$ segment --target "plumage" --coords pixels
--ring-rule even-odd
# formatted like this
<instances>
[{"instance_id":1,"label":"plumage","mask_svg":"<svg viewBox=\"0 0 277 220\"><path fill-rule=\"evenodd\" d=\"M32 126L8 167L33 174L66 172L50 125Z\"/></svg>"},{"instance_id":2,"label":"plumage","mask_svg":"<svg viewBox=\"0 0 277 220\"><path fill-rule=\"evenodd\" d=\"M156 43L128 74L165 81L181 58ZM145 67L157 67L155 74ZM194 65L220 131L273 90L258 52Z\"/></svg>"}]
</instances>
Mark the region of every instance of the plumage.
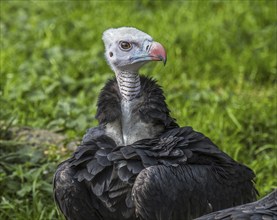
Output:
<instances>
[{"instance_id":1,"label":"plumage","mask_svg":"<svg viewBox=\"0 0 277 220\"><path fill-rule=\"evenodd\" d=\"M277 189L276 189L268 195L261 199L255 202L249 203L234 207L215 212L206 215L198 218L195 220L231 220L235 219L250 220L277 220Z\"/></svg>"},{"instance_id":2,"label":"plumage","mask_svg":"<svg viewBox=\"0 0 277 220\"><path fill-rule=\"evenodd\" d=\"M54 189L55 199L61 211L68 220L77 219L122 219L173 220L192 219L210 212L254 201L257 193L253 181L255 175L251 169L235 161L222 151L207 137L189 127L180 127L170 115L161 87L153 79L138 75L138 70L143 64L152 60L160 60L165 62L166 56L163 47L158 43L154 42L150 36L132 28L121 28L106 31L103 38L105 43L107 61L116 74L116 78L109 80L100 93L96 117L99 122L98 127L88 129L81 144L71 158L62 163L57 169L54 179ZM122 86L118 81L124 77L129 77L133 76L139 77L139 81L133 81L134 84L139 85L138 93L122 93ZM129 70L129 74L123 74L123 70ZM132 44L127 51L128 43Z\"/></svg>"}]
</instances>

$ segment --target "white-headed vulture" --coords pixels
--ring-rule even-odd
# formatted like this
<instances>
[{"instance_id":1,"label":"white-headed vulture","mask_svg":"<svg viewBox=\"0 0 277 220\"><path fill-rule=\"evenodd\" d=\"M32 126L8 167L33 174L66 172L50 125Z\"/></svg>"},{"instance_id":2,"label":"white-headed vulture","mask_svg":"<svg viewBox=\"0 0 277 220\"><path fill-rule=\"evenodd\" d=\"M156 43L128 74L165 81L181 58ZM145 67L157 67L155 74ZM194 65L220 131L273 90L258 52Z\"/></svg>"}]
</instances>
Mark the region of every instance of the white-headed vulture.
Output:
<instances>
[{"instance_id":1,"label":"white-headed vulture","mask_svg":"<svg viewBox=\"0 0 277 220\"><path fill-rule=\"evenodd\" d=\"M254 186L253 180L255 176L252 170L234 160L215 145L209 138L189 127L180 127L170 115L161 87L153 79L139 75L139 69L145 64L151 61L161 61L166 62L166 53L163 46L146 33L131 27L123 27L106 30L103 35L106 60L115 74L115 78L108 81L100 93L98 100L98 106L96 117L99 122L98 127L90 128L84 136L81 144L70 158L59 165L54 178L54 192L56 203L67 220L122 220L126 219L161 220L189 220L211 212L255 201L257 192Z\"/></svg>"}]
</instances>

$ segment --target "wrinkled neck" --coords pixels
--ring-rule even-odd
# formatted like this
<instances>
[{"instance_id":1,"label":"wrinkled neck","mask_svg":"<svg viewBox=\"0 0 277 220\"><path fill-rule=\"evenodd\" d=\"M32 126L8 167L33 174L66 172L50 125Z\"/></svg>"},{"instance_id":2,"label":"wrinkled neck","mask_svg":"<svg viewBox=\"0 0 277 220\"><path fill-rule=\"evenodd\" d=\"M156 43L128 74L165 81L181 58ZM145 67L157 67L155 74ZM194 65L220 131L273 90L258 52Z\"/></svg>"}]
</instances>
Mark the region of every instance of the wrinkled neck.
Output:
<instances>
[{"instance_id":1,"label":"wrinkled neck","mask_svg":"<svg viewBox=\"0 0 277 220\"><path fill-rule=\"evenodd\" d=\"M121 95L122 95L123 99L130 101L137 97L140 92L141 86L140 82L140 78L137 72L120 71L116 73L116 76L117 80Z\"/></svg>"}]
</instances>

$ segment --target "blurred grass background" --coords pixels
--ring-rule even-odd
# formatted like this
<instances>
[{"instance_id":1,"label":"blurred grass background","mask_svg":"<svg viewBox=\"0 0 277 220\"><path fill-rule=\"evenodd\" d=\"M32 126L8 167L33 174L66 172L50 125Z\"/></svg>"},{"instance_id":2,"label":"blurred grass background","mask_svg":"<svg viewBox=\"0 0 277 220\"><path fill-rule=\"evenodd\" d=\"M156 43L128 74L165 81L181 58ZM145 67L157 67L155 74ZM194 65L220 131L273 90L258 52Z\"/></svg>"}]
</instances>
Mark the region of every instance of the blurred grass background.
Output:
<instances>
[{"instance_id":1,"label":"blurred grass background","mask_svg":"<svg viewBox=\"0 0 277 220\"><path fill-rule=\"evenodd\" d=\"M63 219L58 214L53 201L51 180L56 166L69 155L69 151L54 144L31 144L14 140L9 134L9 128L27 126L48 130L67 135L68 139L80 139L88 128L98 124L94 118L98 94L107 79L112 78L113 74L105 62L103 54L104 50L101 38L102 33L106 28L124 26L134 26L146 32L165 46L168 54L168 61L165 69L161 63L149 64L142 69L141 73L154 77L164 89L168 104L173 115L181 126L189 125L208 136L222 149L238 161L251 167L256 173L257 187L262 197L277 186L276 171L277 163L276 132L277 128L276 81L276 1L267 0L239 1L234 0L218 1L162 1L138 0L136 1L1 1L1 39L0 126L0 153L0 219Z\"/></svg>"}]
</instances>

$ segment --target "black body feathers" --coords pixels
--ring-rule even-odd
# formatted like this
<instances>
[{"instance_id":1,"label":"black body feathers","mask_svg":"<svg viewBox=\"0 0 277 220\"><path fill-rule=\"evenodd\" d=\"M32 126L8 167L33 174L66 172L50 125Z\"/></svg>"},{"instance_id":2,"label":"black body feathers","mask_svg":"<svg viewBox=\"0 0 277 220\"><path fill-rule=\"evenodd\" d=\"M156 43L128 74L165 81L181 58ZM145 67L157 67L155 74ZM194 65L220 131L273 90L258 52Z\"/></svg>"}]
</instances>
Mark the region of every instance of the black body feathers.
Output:
<instances>
[{"instance_id":1,"label":"black body feathers","mask_svg":"<svg viewBox=\"0 0 277 220\"><path fill-rule=\"evenodd\" d=\"M152 132L156 130L154 137L138 139L131 144L124 145L114 137L119 136L122 113L121 108L121 96L116 81L112 80L108 82L100 94L98 102L98 109L96 117L99 121L99 127L89 129L83 139L82 143L71 158L64 162L58 167L54 180L54 188L55 198L61 210L68 220L79 219L122 219L173 220L192 219L211 212L254 201L257 193L253 184L254 174L248 167L238 163L216 147L207 137L189 127L179 127L171 116L161 89L152 79L141 77L142 90L132 111L132 117ZM137 130L140 134L144 132Z\"/></svg>"}]
</instances>

